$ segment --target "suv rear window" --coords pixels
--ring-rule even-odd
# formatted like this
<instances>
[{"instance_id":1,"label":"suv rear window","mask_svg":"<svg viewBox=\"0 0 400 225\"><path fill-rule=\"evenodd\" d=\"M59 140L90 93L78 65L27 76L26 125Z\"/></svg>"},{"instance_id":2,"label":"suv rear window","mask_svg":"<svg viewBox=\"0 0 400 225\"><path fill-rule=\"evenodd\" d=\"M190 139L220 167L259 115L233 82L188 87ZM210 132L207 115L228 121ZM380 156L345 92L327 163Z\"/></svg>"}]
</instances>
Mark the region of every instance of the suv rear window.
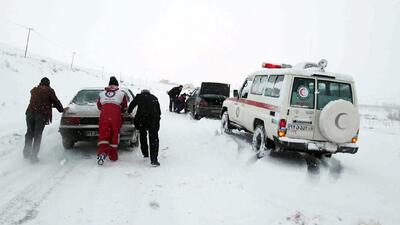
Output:
<instances>
[{"instance_id":1,"label":"suv rear window","mask_svg":"<svg viewBox=\"0 0 400 225\"><path fill-rule=\"evenodd\" d=\"M291 96L291 106L293 107L306 108L313 109L314 107L314 101L315 85L315 81L314 79L304 78L294 78L294 79Z\"/></svg>"},{"instance_id":2,"label":"suv rear window","mask_svg":"<svg viewBox=\"0 0 400 225\"><path fill-rule=\"evenodd\" d=\"M80 105L95 103L96 103L98 98L101 91L102 90L82 90L80 91L79 91L72 101L72 103L74 103Z\"/></svg>"},{"instance_id":3,"label":"suv rear window","mask_svg":"<svg viewBox=\"0 0 400 225\"><path fill-rule=\"evenodd\" d=\"M351 87L351 85L347 83L341 83L328 81L320 80L318 82L318 92L317 109L319 110L326 106L329 102L341 99L353 103Z\"/></svg>"}]
</instances>

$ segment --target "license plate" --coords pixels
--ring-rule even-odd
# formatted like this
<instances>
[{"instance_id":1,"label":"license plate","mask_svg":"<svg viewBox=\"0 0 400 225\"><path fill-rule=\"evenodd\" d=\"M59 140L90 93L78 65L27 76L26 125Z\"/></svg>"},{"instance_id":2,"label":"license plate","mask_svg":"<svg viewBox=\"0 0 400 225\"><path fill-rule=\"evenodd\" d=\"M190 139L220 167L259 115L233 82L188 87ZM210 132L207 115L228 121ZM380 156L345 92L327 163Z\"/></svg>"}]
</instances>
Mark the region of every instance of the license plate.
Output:
<instances>
[{"instance_id":1,"label":"license plate","mask_svg":"<svg viewBox=\"0 0 400 225\"><path fill-rule=\"evenodd\" d=\"M300 124L288 124L288 131L296 132L299 131L307 131L305 132L313 131L313 127L312 125Z\"/></svg>"},{"instance_id":2,"label":"license plate","mask_svg":"<svg viewBox=\"0 0 400 225\"><path fill-rule=\"evenodd\" d=\"M87 131L85 132L86 136L98 136L98 131Z\"/></svg>"}]
</instances>

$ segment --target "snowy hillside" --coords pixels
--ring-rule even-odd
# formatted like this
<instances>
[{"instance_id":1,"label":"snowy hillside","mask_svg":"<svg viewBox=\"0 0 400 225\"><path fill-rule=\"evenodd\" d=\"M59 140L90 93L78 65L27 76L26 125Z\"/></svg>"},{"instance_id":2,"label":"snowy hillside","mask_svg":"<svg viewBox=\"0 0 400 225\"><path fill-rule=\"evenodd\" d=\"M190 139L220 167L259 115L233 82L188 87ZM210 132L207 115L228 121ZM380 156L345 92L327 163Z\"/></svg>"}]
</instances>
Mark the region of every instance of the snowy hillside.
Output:
<instances>
[{"instance_id":1,"label":"snowy hillside","mask_svg":"<svg viewBox=\"0 0 400 225\"><path fill-rule=\"evenodd\" d=\"M41 149L39 153L40 163L33 165L23 159L22 151L26 126L24 113L30 97L29 90L39 83L41 77L47 76L65 107L79 88L90 86L104 86L107 82L95 71L71 71L67 65L47 59L34 58L24 59L19 51L0 45L0 78L3 93L0 98L0 224L63 224L67 225L74 224L128 224L215 225L219 224L238 225L278 224L285 225L330 225L334 224L353 225L400 225L400 162L400 148L398 142L400 135L400 124L383 118L363 117L358 154L338 154L329 159L319 160L312 157L294 153L273 153L258 161L250 147L251 136L237 131L232 135L221 135L219 131L219 121L209 119L193 120L188 116L167 112L168 97L165 93L171 86L165 84L127 79L126 83L136 93L142 88L150 88L160 99L162 106L162 115L160 135L160 168L151 168L148 161L143 159L139 149L129 152L124 146L120 152L120 160L113 162L107 161L102 168L96 164L96 145L92 143L80 143L71 151L65 151L62 146L58 127L60 115L54 110L54 122L45 128Z\"/></svg>"},{"instance_id":2,"label":"snowy hillside","mask_svg":"<svg viewBox=\"0 0 400 225\"><path fill-rule=\"evenodd\" d=\"M36 57L27 59L23 57L23 52L0 45L0 80L2 87L3 94L0 100L0 117L3 118L0 123L0 136L6 131L8 132L12 129L25 126L24 115L30 96L30 91L33 87L38 85L41 78L45 76L51 80L51 86L55 89L58 97L65 106L71 100L71 96L83 86L89 85L94 86L102 86L106 83L97 77L101 74L95 74L95 71L87 72L84 70L71 71L70 67L54 60Z\"/></svg>"}]
</instances>

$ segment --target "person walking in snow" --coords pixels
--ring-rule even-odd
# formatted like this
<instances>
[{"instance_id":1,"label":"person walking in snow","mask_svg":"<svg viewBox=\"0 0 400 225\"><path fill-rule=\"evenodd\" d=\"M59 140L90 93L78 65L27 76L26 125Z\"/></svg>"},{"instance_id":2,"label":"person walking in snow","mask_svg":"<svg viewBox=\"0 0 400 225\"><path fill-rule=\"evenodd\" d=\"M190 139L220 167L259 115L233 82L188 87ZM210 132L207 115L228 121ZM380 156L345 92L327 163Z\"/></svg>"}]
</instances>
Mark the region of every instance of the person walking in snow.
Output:
<instances>
[{"instance_id":1,"label":"person walking in snow","mask_svg":"<svg viewBox=\"0 0 400 225\"><path fill-rule=\"evenodd\" d=\"M173 88L166 93L168 94L170 99L169 106L169 111L172 112L176 110L177 104L177 99L180 94L181 90L182 92L183 86L181 85L178 86Z\"/></svg>"},{"instance_id":2,"label":"person walking in snow","mask_svg":"<svg viewBox=\"0 0 400 225\"><path fill-rule=\"evenodd\" d=\"M50 86L50 81L47 77L43 77L40 82L38 86L35 87L30 91L31 95L30 102L28 106L26 111L26 115L27 131L25 137L25 145L23 151L23 155L25 159L30 159L32 163L38 163L38 153L40 149L42 134L45 126L52 122L52 107L55 107L60 113L65 111L61 103L57 97L54 90Z\"/></svg>"},{"instance_id":3,"label":"person walking in snow","mask_svg":"<svg viewBox=\"0 0 400 225\"><path fill-rule=\"evenodd\" d=\"M100 111L99 126L98 149L97 155L98 157L98 164L102 165L107 156L108 156L111 161L115 161L118 160L118 152L117 148L119 143L119 137L120 129L122 125L122 113L127 110L127 99L124 92L119 89L119 84L116 78L112 76L109 81L109 86L105 87L105 90L100 93L97 102L97 106Z\"/></svg>"},{"instance_id":4,"label":"person walking in snow","mask_svg":"<svg viewBox=\"0 0 400 225\"><path fill-rule=\"evenodd\" d=\"M128 113L132 113L132 112L137 105L138 108L134 120L135 127L139 130L140 134L140 144L142 153L145 158L149 157L147 138L147 131L149 135L150 149L150 160L152 166L161 166L158 160L159 142L158 132L160 127L161 112L159 102L156 96L152 95L149 90L142 90L140 94L136 95L130 104L128 109Z\"/></svg>"}]
</instances>

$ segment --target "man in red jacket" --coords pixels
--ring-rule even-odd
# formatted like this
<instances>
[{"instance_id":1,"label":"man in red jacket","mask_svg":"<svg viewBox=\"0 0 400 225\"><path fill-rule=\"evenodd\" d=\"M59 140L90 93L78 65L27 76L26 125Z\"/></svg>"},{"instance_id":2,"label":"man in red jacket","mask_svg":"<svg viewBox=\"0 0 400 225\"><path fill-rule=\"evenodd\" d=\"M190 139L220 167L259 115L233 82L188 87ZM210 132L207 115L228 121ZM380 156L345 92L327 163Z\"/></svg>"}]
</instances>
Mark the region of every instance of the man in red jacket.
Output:
<instances>
[{"instance_id":1,"label":"man in red jacket","mask_svg":"<svg viewBox=\"0 0 400 225\"><path fill-rule=\"evenodd\" d=\"M101 110L99 121L99 128L98 151L98 164L101 165L103 164L106 157L109 156L110 161L114 161L118 160L118 154L117 149L119 142L119 134L122 123L122 113L127 110L127 100L124 92L118 89L119 84L115 77L110 77L109 86L105 88L105 90L100 93L99 98L97 102L98 109Z\"/></svg>"}]
</instances>

